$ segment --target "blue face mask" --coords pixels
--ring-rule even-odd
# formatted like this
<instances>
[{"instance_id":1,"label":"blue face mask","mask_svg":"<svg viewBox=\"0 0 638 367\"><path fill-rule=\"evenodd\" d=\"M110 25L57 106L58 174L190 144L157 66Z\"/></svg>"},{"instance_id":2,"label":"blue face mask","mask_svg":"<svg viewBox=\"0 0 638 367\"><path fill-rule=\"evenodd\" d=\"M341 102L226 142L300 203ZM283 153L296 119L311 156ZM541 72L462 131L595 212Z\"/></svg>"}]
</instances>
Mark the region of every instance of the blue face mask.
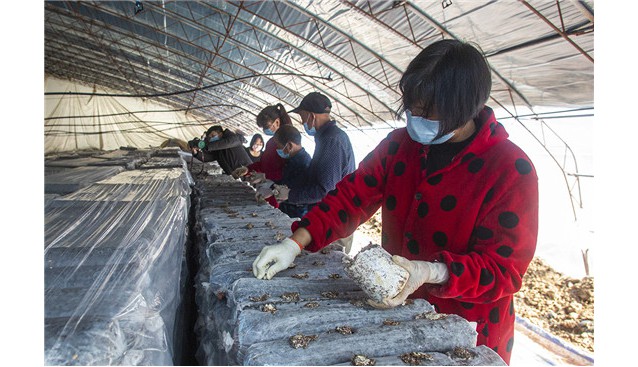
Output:
<instances>
[{"instance_id":1,"label":"blue face mask","mask_svg":"<svg viewBox=\"0 0 638 367\"><path fill-rule=\"evenodd\" d=\"M413 116L409 110L405 110L406 114L407 131L411 138L415 141L425 145L440 144L449 140L454 134L454 132L449 133L437 139L434 139L439 132L440 126L440 122L433 120L429 120L419 116Z\"/></svg>"},{"instance_id":2,"label":"blue face mask","mask_svg":"<svg viewBox=\"0 0 638 367\"><path fill-rule=\"evenodd\" d=\"M277 152L280 157L284 159L288 159L290 156L289 152L288 154L284 153L283 149L276 149Z\"/></svg>"},{"instance_id":3,"label":"blue face mask","mask_svg":"<svg viewBox=\"0 0 638 367\"><path fill-rule=\"evenodd\" d=\"M220 137L219 136L215 136L210 138L209 137L209 142L214 142L220 140Z\"/></svg>"},{"instance_id":4,"label":"blue face mask","mask_svg":"<svg viewBox=\"0 0 638 367\"><path fill-rule=\"evenodd\" d=\"M313 136L316 134L316 130L314 126L312 127L314 128L310 129L309 130L307 122L304 122L303 125L305 130L308 135Z\"/></svg>"},{"instance_id":5,"label":"blue face mask","mask_svg":"<svg viewBox=\"0 0 638 367\"><path fill-rule=\"evenodd\" d=\"M274 132L271 129L267 128L263 130L265 134L265 135L270 136L274 136Z\"/></svg>"}]
</instances>

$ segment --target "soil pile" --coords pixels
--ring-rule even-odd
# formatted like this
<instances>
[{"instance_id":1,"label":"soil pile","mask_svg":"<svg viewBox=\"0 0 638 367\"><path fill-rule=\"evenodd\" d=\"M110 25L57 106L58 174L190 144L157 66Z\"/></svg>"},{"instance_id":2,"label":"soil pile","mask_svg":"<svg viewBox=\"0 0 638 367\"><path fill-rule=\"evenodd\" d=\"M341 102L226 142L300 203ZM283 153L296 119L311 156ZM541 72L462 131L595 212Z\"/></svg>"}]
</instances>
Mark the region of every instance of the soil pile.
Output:
<instances>
[{"instance_id":1,"label":"soil pile","mask_svg":"<svg viewBox=\"0 0 638 367\"><path fill-rule=\"evenodd\" d=\"M534 258L529 267L523 279L523 285L520 291L515 294L515 305L517 314L534 324L586 351L594 352L594 281L592 277L586 277L579 279L568 277L554 270L539 258Z\"/></svg>"}]
</instances>

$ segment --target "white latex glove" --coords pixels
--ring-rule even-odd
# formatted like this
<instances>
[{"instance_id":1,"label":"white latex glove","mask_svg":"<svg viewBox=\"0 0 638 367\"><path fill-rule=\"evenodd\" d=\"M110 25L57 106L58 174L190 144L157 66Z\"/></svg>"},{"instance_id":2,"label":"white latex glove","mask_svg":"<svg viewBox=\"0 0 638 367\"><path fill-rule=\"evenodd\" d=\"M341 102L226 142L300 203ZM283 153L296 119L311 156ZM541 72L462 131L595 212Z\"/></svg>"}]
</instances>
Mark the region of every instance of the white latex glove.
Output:
<instances>
[{"instance_id":1,"label":"white latex glove","mask_svg":"<svg viewBox=\"0 0 638 367\"><path fill-rule=\"evenodd\" d=\"M253 172L248 178L249 183L254 186L255 186L264 181L266 181L266 178L265 173L257 172Z\"/></svg>"},{"instance_id":2,"label":"white latex glove","mask_svg":"<svg viewBox=\"0 0 638 367\"><path fill-rule=\"evenodd\" d=\"M273 196L273 190L270 188L274 185L274 181L267 180L257 185L256 190L256 194L255 196L258 202L265 199L271 197L269 196Z\"/></svg>"},{"instance_id":3,"label":"white latex glove","mask_svg":"<svg viewBox=\"0 0 638 367\"><path fill-rule=\"evenodd\" d=\"M257 279L271 279L274 275L290 266L293 262L297 255L301 253L301 249L297 243L290 238L286 238L276 245L265 246L253 263L253 273Z\"/></svg>"},{"instance_id":4,"label":"white latex glove","mask_svg":"<svg viewBox=\"0 0 638 367\"><path fill-rule=\"evenodd\" d=\"M286 185L279 185L275 184L273 189L272 192L278 202L282 202L287 200L290 190Z\"/></svg>"},{"instance_id":5,"label":"white latex glove","mask_svg":"<svg viewBox=\"0 0 638 367\"><path fill-rule=\"evenodd\" d=\"M425 283L432 284L441 284L447 282L449 278L449 273L446 264L415 260L411 261L403 257L394 254L392 257L393 262L406 269L409 273L408 281L400 293L393 298L385 299L380 303L370 300L366 301L373 307L386 309L391 308L401 305L407 298Z\"/></svg>"},{"instance_id":6,"label":"white latex glove","mask_svg":"<svg viewBox=\"0 0 638 367\"><path fill-rule=\"evenodd\" d=\"M243 166L241 166L234 170L231 175L235 179L237 179L244 176L248 173L249 169L247 167Z\"/></svg>"}]
</instances>

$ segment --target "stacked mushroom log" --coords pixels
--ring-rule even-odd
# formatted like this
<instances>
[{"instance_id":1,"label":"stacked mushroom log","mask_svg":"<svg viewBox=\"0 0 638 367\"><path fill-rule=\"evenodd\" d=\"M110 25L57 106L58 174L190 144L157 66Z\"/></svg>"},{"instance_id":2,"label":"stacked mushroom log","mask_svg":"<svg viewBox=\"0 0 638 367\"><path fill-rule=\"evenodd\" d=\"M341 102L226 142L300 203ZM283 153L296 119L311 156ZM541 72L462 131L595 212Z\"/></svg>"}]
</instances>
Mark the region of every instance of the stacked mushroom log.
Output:
<instances>
[{"instance_id":1,"label":"stacked mushroom log","mask_svg":"<svg viewBox=\"0 0 638 367\"><path fill-rule=\"evenodd\" d=\"M369 365L373 364L388 365L505 365L501 358L488 347L476 347L476 332L473 325L459 316L436 313L432 305L421 298L389 310L375 309L367 305L365 293L344 271L342 249L333 245L315 253L302 252L293 265L270 280L258 280L252 274L252 263L264 246L272 245L289 235L292 220L280 211L267 204L260 205L256 202L254 189L225 175L213 175L198 179L195 188L198 199L197 219L200 260L200 268L196 278L196 298L199 310L196 331L199 341L197 356L200 365Z\"/></svg>"},{"instance_id":2,"label":"stacked mushroom log","mask_svg":"<svg viewBox=\"0 0 638 367\"><path fill-rule=\"evenodd\" d=\"M50 199L45 208L45 365L172 365L177 352L174 346L179 304L186 285L184 253L188 234L188 214L190 206L190 173L182 168L169 168L125 170L108 178L84 185L78 191ZM77 168L56 173L62 176L65 172L77 176ZM94 168L104 171L102 167L80 167L84 172Z\"/></svg>"}]
</instances>

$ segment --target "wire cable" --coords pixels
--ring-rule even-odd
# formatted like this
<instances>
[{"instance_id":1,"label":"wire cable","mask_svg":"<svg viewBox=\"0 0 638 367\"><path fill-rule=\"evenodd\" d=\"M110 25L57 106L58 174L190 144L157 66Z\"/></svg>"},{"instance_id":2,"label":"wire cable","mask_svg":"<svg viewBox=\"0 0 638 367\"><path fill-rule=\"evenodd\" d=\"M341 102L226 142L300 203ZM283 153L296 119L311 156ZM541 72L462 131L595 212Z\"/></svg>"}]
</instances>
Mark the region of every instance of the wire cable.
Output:
<instances>
[{"instance_id":1,"label":"wire cable","mask_svg":"<svg viewBox=\"0 0 638 367\"><path fill-rule=\"evenodd\" d=\"M290 73L278 72L280 73L268 73L246 76L213 84L206 86L195 88L189 90L172 92L151 94L126 94L104 93L73 92L45 92L44 95L76 95L108 97L122 97L145 98L163 97L189 93L190 93L216 87L237 81L258 77L265 76L286 75L290 75L303 77L307 77L315 79L322 79L332 81L331 77L316 76L304 74Z\"/></svg>"},{"instance_id":2,"label":"wire cable","mask_svg":"<svg viewBox=\"0 0 638 367\"><path fill-rule=\"evenodd\" d=\"M241 109L241 110L255 115L254 112L248 110L240 106L232 104L209 104L200 106L195 106L188 108L184 108L164 110L154 110L134 111L130 111L118 113L105 114L83 115L66 116L62 116L48 117L44 118L45 121L50 120L67 119L90 118L94 118L109 117L142 113L156 113L175 112L186 111L205 108L212 107L227 107Z\"/></svg>"}]
</instances>

